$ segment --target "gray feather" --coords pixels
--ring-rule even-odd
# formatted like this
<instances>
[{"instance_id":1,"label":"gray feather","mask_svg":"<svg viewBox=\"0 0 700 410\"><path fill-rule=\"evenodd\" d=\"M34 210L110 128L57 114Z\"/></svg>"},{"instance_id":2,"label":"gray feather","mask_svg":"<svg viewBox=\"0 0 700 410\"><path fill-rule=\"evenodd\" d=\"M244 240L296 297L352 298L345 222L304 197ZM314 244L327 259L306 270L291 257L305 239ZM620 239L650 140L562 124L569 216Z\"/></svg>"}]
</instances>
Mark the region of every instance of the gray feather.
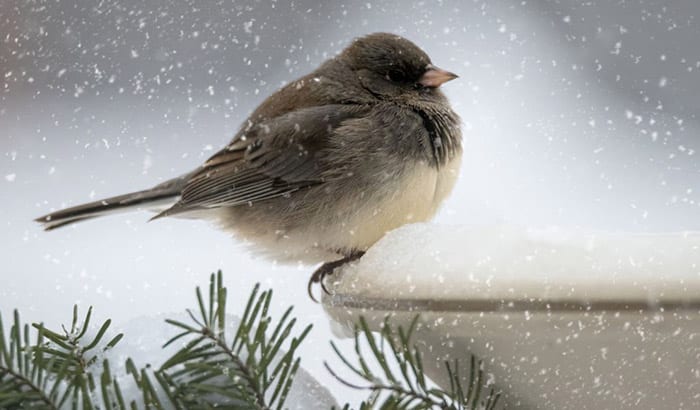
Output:
<instances>
[{"instance_id":1,"label":"gray feather","mask_svg":"<svg viewBox=\"0 0 700 410\"><path fill-rule=\"evenodd\" d=\"M271 121L263 121L239 134L232 143L209 159L201 170L192 175L183 188L179 202L154 217L158 218L195 210L216 208L250 204L277 197L285 196L323 182L323 172L327 165L322 160L320 155L326 147L331 135L344 121L356 117L367 110L363 106L327 105L298 110L275 118Z\"/></svg>"},{"instance_id":2,"label":"gray feather","mask_svg":"<svg viewBox=\"0 0 700 410\"><path fill-rule=\"evenodd\" d=\"M190 173L170 180L149 189L112 197L69 208L39 217L35 221L41 223L46 231L84 220L115 213L119 213L141 208L150 208L172 204L177 199Z\"/></svg>"}]
</instances>

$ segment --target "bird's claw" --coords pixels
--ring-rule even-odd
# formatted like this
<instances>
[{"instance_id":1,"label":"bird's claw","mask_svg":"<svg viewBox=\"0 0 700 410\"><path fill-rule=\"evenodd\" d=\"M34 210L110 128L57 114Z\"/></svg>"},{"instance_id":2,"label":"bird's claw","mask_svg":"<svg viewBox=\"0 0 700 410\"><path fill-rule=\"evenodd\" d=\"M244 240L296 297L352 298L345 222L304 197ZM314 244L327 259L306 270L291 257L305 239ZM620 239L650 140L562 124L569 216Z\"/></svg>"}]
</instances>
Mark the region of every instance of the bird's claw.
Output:
<instances>
[{"instance_id":1,"label":"bird's claw","mask_svg":"<svg viewBox=\"0 0 700 410\"><path fill-rule=\"evenodd\" d=\"M309 296L314 302L319 303L319 299L318 301L313 294L313 285L316 283L320 283L321 287L326 294L330 294L330 292L326 286L324 281L325 277L333 273L334 269L338 266L333 262L329 262L322 265L313 273L308 283L307 287L307 291Z\"/></svg>"},{"instance_id":2,"label":"bird's claw","mask_svg":"<svg viewBox=\"0 0 700 410\"><path fill-rule=\"evenodd\" d=\"M312 290L313 284L320 283L322 290L329 295L331 294L324 281L325 277L332 274L336 268L361 257L365 252L356 252L339 260L324 263L315 270L310 279L307 286L307 291L309 296L314 302L319 303L319 301L314 296Z\"/></svg>"}]
</instances>

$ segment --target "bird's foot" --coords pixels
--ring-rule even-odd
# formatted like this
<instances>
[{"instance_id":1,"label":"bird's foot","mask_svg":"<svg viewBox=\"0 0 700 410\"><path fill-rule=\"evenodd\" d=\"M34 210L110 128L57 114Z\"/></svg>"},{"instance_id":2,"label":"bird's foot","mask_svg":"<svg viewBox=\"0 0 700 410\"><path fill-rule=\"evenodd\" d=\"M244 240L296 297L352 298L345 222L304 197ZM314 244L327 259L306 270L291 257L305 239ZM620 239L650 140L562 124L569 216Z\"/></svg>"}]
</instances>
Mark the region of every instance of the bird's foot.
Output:
<instances>
[{"instance_id":1,"label":"bird's foot","mask_svg":"<svg viewBox=\"0 0 700 410\"><path fill-rule=\"evenodd\" d=\"M329 262L323 263L320 267L315 270L310 279L307 286L307 290L310 297L314 302L319 303L319 301L314 296L312 290L314 283L320 283L322 289L326 294L330 294L324 282L325 277L333 273L336 268L360 258L366 252L362 251L357 251L341 259Z\"/></svg>"}]
</instances>

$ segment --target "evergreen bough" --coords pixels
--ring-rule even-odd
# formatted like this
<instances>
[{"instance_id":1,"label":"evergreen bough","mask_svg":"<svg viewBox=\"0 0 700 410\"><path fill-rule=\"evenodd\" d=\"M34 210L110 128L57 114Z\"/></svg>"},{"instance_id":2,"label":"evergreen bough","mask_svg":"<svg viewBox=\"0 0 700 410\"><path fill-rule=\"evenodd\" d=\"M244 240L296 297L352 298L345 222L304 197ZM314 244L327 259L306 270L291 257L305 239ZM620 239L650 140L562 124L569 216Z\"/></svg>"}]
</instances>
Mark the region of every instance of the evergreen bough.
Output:
<instances>
[{"instance_id":1,"label":"evergreen bough","mask_svg":"<svg viewBox=\"0 0 700 410\"><path fill-rule=\"evenodd\" d=\"M394 329L387 318L383 323L379 336L373 334L364 318L360 317L354 333L355 337L354 343L357 363L351 363L340 351L334 342L330 342L335 352L349 370L364 381L364 386L353 383L340 376L326 364L328 371L339 381L349 387L371 391L370 397L360 405L360 410L371 409L389 410L394 409L426 410L435 409L460 410L493 410L497 408L500 396L494 387L490 388L487 395L483 395L485 381L481 363L472 355L470 361L468 385L464 386L460 373L461 365L458 359L443 363L451 385L449 390L440 389L431 384L424 374L422 354L416 345L412 343L411 338L420 317L416 316L406 331L401 327ZM362 350L363 345L368 346L369 355ZM350 410L351 406L347 405L342 410Z\"/></svg>"},{"instance_id":2,"label":"evergreen bough","mask_svg":"<svg viewBox=\"0 0 700 410\"><path fill-rule=\"evenodd\" d=\"M158 368L138 367L130 358L124 363L127 373L137 387L140 397L124 397L121 384L128 380L117 378L104 354L123 338L123 334L104 339L112 320L105 320L92 337L87 336L92 314L91 307L81 322L75 305L70 328L52 332L41 324L23 325L15 309L8 333L0 312L0 409L255 409L264 410L283 409L300 363L296 350L311 330L311 324L298 333L294 328L297 321L289 307L276 322L269 314L272 290L260 291L258 284L253 288L235 333L227 333L225 316L227 296L221 272L210 277L208 299L203 296L200 288L196 287L197 311L187 310L191 321L165 320L180 331L162 347L179 341L185 344ZM370 391L369 398L359 405L359 409L409 409L494 410L500 395L492 388L484 395L482 364L471 357L468 383L464 384L460 375L462 365L458 360L444 363L451 385L449 392L435 387L425 378L421 353L411 340L417 317L406 331L400 327L394 329L386 319L378 335L373 333L364 319L360 318L355 334L355 360L350 360L331 342L333 348L350 372L364 381L363 385L351 383L326 365L333 376L345 385ZM361 349L363 343L369 347L369 355Z\"/></svg>"}]
</instances>

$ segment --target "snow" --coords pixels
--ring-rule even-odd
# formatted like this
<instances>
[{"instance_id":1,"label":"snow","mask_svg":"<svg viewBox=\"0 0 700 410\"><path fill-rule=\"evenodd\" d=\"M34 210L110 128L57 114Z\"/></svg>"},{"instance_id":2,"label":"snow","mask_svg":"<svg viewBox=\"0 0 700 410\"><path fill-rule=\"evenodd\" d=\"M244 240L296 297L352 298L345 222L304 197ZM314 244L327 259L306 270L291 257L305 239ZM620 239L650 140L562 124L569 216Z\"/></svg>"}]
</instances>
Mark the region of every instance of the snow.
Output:
<instances>
[{"instance_id":1,"label":"snow","mask_svg":"<svg viewBox=\"0 0 700 410\"><path fill-rule=\"evenodd\" d=\"M366 298L383 298L447 300L491 299L586 300L638 300L649 301L697 299L700 294L700 232L683 232L659 234L638 234L591 232L569 229L528 229L509 225L473 226L415 224L405 226L389 233L356 263L345 268L340 275L333 277L336 292Z\"/></svg>"},{"instance_id":2,"label":"snow","mask_svg":"<svg viewBox=\"0 0 700 410\"><path fill-rule=\"evenodd\" d=\"M412 342L421 347L427 376L444 389L450 386L443 364L445 359L468 357L470 353L483 360L486 375L502 393L507 408L567 409L700 409L700 386L697 367L700 348L696 340L700 330L697 306L700 302L700 232L645 234L591 232L569 229L527 229L515 226L471 226L418 224L406 226L388 234L357 262L336 273L325 306L338 336L349 337L358 316L366 317L371 329L378 330L388 315L393 326L409 326L418 314L421 318Z\"/></svg>"}]
</instances>

